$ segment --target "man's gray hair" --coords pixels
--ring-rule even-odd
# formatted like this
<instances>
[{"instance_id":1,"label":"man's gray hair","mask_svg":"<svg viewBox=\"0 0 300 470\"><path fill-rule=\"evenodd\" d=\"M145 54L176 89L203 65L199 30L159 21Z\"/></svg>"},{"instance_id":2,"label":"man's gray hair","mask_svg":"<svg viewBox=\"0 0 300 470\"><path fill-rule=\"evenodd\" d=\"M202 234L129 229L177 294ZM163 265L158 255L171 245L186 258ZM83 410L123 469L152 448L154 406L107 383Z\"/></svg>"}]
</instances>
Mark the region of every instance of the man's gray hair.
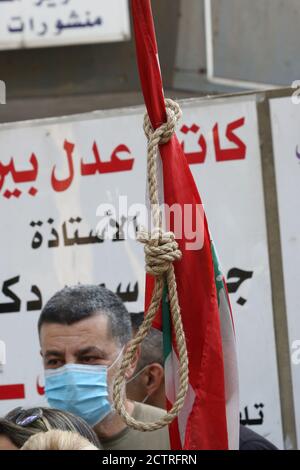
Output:
<instances>
[{"instance_id":1,"label":"man's gray hair","mask_svg":"<svg viewBox=\"0 0 300 470\"><path fill-rule=\"evenodd\" d=\"M141 344L141 353L136 369L137 371L141 370L148 365L155 363L158 363L163 366L164 366L163 340L163 336L161 331L154 328L151 328L148 334ZM132 325L133 335L135 335L143 321L144 316L144 312L139 312L137 313L131 313L131 321Z\"/></svg>"},{"instance_id":2,"label":"man's gray hair","mask_svg":"<svg viewBox=\"0 0 300 470\"><path fill-rule=\"evenodd\" d=\"M59 291L51 297L42 310L38 323L38 330L40 331L43 324L50 324L56 323L66 325L71 325L78 322L97 315L103 315L108 317L111 336L115 339L120 346L125 345L132 337L130 315L125 306L117 295L103 287L95 285L76 285L78 286L66 287Z\"/></svg>"}]
</instances>

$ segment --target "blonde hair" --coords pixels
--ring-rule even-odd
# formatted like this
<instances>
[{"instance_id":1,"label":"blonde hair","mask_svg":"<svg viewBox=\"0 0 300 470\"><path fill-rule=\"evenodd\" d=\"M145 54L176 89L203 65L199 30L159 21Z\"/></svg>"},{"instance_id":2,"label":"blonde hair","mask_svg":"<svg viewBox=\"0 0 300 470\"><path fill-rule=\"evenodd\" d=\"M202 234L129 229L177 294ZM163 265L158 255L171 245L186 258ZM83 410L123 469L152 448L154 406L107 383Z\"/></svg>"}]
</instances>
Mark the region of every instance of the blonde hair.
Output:
<instances>
[{"instance_id":1,"label":"blonde hair","mask_svg":"<svg viewBox=\"0 0 300 470\"><path fill-rule=\"evenodd\" d=\"M68 431L55 430L51 430L46 432L40 432L30 437L26 443L22 446L21 450L100 450L92 444L86 439L76 433Z\"/></svg>"}]
</instances>

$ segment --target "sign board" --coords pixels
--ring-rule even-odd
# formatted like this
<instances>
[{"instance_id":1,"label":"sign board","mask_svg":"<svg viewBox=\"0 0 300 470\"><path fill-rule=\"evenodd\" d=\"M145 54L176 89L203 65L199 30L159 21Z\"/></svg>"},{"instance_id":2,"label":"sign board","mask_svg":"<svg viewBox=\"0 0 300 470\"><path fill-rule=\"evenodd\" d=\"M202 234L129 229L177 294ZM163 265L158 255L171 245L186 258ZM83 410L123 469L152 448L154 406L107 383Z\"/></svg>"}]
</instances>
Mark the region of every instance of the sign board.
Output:
<instances>
[{"instance_id":1,"label":"sign board","mask_svg":"<svg viewBox=\"0 0 300 470\"><path fill-rule=\"evenodd\" d=\"M0 126L2 176L0 180L0 206L2 217L0 253L1 265L0 292L0 339L6 343L6 363L0 375L0 384L8 386L0 401L0 415L17 405L35 405L44 401L42 394L43 377L36 326L41 307L54 292L66 285L81 283L104 284L121 296L130 312L143 309L144 287L144 264L143 249L134 239L135 227L140 224L139 210L145 199L146 167L146 143L142 128L142 108L91 113L84 115ZM204 203L210 226L228 282L236 327L239 361L242 422L268 438L279 447L283 446L268 255L256 106L255 100L249 96L237 99L215 100L192 100L182 103L183 118L178 128L178 133ZM95 236L96 230L102 234L100 239Z\"/></svg>"},{"instance_id":2,"label":"sign board","mask_svg":"<svg viewBox=\"0 0 300 470\"><path fill-rule=\"evenodd\" d=\"M279 212L282 253L286 303L289 333L290 351L296 423L297 429L298 449L300 446L300 405L299 401L300 389L300 299L299 292L300 270L300 139L299 135L300 105L292 101L291 97L274 99L270 101L273 146L276 174L276 178Z\"/></svg>"},{"instance_id":3,"label":"sign board","mask_svg":"<svg viewBox=\"0 0 300 470\"><path fill-rule=\"evenodd\" d=\"M64 45L103 42L122 41L130 38L130 32L129 14L127 0L84 0L0 0L0 49L9 49Z\"/></svg>"}]
</instances>

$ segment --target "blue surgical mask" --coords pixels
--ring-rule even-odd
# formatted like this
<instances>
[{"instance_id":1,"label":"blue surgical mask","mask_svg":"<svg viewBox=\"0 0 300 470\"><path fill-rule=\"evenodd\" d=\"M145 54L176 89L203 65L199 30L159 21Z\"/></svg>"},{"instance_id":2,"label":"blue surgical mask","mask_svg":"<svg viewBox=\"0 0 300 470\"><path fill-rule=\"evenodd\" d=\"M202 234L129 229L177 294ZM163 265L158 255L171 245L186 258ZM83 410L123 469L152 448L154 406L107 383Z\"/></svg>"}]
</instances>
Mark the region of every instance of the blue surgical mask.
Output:
<instances>
[{"instance_id":1,"label":"blue surgical mask","mask_svg":"<svg viewBox=\"0 0 300 470\"><path fill-rule=\"evenodd\" d=\"M112 406L109 400L107 377L108 370L113 367L120 357L123 351L122 349L120 353L111 366L95 365L67 364L57 369L49 369L45 370L45 391L48 402L51 407L70 412L82 418L89 424L93 426L102 421L112 410Z\"/></svg>"}]
</instances>

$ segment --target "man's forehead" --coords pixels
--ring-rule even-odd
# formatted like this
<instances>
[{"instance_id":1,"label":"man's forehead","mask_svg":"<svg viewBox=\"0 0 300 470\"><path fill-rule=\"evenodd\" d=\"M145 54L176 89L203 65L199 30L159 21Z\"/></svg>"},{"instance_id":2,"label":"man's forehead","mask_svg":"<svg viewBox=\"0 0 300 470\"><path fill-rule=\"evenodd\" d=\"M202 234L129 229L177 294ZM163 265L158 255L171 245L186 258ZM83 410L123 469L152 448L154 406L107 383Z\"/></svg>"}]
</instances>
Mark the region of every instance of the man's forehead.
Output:
<instances>
[{"instance_id":1,"label":"man's forehead","mask_svg":"<svg viewBox=\"0 0 300 470\"><path fill-rule=\"evenodd\" d=\"M67 325L55 323L44 323L41 328L40 335L41 344L42 348L56 347L60 348L64 346L72 346L73 348L80 349L90 347L98 347L102 348L111 346L114 341L112 340L108 323L108 318L103 315L96 315L70 325Z\"/></svg>"}]
</instances>

